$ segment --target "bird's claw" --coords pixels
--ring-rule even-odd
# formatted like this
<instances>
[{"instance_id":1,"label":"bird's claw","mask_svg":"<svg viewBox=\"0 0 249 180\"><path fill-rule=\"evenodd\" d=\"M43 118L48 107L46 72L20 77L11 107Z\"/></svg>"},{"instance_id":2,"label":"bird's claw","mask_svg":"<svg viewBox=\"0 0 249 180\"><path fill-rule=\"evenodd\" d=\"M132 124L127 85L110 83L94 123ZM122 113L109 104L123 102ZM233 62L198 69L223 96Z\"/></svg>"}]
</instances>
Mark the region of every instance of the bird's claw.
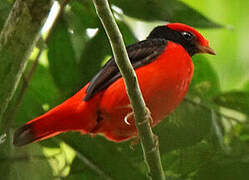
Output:
<instances>
[{"instance_id":1,"label":"bird's claw","mask_svg":"<svg viewBox=\"0 0 249 180\"><path fill-rule=\"evenodd\" d=\"M147 122L147 120L148 118L151 126L153 124L153 120L151 116L151 113L148 107L146 107L146 117L144 121L145 122L141 122L138 124L142 124ZM135 113L131 112L129 113L124 117L124 121L127 125L131 125L131 124L128 120L132 115L133 117L133 114Z\"/></svg>"},{"instance_id":2,"label":"bird's claw","mask_svg":"<svg viewBox=\"0 0 249 180\"><path fill-rule=\"evenodd\" d=\"M141 139L137 136L134 140L132 140L129 147L133 150L134 150L134 146L138 144L140 140Z\"/></svg>"},{"instance_id":3,"label":"bird's claw","mask_svg":"<svg viewBox=\"0 0 249 180\"><path fill-rule=\"evenodd\" d=\"M147 106L146 108L147 113L146 117L147 115L146 119L149 119L150 123L151 126L153 124L153 120L151 114L151 112Z\"/></svg>"}]
</instances>

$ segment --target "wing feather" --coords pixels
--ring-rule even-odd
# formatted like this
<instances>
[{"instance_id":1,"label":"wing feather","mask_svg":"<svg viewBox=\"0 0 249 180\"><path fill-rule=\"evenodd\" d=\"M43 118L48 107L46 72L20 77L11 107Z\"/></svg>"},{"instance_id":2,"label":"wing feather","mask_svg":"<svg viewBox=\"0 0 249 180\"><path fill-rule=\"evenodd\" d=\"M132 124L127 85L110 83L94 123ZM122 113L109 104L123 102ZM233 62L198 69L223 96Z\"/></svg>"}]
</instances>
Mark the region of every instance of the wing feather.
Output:
<instances>
[{"instance_id":1,"label":"wing feather","mask_svg":"<svg viewBox=\"0 0 249 180\"><path fill-rule=\"evenodd\" d=\"M127 52L130 60L134 69L138 68L142 66L150 63L156 59L163 51L165 48L167 44L167 40L163 39L146 39L148 40L141 41L127 47ZM102 67L102 68L92 79L90 82L88 87L86 91L86 95L83 100L87 101L92 98L95 94L104 89L121 77L121 75L113 57Z\"/></svg>"}]
</instances>

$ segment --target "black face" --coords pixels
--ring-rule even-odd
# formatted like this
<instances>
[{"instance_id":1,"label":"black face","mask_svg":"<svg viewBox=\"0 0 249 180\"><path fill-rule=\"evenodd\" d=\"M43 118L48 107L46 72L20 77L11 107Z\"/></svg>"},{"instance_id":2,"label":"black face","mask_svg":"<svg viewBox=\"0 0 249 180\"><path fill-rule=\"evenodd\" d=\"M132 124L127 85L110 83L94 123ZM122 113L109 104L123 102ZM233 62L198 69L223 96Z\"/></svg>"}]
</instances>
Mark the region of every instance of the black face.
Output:
<instances>
[{"instance_id":1,"label":"black face","mask_svg":"<svg viewBox=\"0 0 249 180\"><path fill-rule=\"evenodd\" d=\"M154 28L147 38L147 39L160 38L164 39L169 40L182 45L186 50L190 56L192 56L197 53L198 53L199 50L198 49L196 46L196 36L190 32L185 31L181 32L177 31L171 29L166 26L159 26L155 28Z\"/></svg>"}]
</instances>

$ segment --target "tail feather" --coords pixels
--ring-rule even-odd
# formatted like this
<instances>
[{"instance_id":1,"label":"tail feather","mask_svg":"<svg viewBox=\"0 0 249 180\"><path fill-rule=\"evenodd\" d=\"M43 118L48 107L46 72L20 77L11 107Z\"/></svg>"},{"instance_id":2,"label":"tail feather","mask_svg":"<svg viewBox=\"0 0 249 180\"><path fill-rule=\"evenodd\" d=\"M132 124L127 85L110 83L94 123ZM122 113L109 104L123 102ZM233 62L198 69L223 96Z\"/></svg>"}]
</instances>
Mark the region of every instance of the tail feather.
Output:
<instances>
[{"instance_id":1,"label":"tail feather","mask_svg":"<svg viewBox=\"0 0 249 180\"><path fill-rule=\"evenodd\" d=\"M32 124L26 124L18 129L16 131L14 135L13 144L16 146L21 146L34 142L40 141L48 138L59 134L63 132L63 131L54 132L50 132L48 131L43 134L38 134L35 132L34 123L30 123Z\"/></svg>"},{"instance_id":2,"label":"tail feather","mask_svg":"<svg viewBox=\"0 0 249 180\"><path fill-rule=\"evenodd\" d=\"M67 131L75 131L88 132L96 126L97 113L96 113L100 95L93 98L92 101L86 102L81 100L85 94L85 87L71 98L54 108L48 112L28 122L23 126L16 130L14 135L13 144L17 146L22 146L34 142L40 141Z\"/></svg>"},{"instance_id":3,"label":"tail feather","mask_svg":"<svg viewBox=\"0 0 249 180\"><path fill-rule=\"evenodd\" d=\"M15 135L14 133L14 137L13 144L16 146L21 146L29 143L35 141L36 138L32 129L32 125L30 124L26 124L28 125L25 125L16 130Z\"/></svg>"}]
</instances>

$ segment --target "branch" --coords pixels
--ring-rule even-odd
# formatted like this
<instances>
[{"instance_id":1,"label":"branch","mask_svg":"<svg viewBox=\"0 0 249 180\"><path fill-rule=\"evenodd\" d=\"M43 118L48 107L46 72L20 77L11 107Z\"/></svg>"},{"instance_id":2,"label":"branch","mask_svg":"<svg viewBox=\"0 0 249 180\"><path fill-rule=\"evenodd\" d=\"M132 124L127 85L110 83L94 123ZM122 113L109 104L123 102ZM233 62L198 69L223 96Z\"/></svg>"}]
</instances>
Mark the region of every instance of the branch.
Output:
<instances>
[{"instance_id":1,"label":"branch","mask_svg":"<svg viewBox=\"0 0 249 180\"><path fill-rule=\"evenodd\" d=\"M14 5L4 26L0 35L0 77L1 81L0 94L0 125L5 124L2 122L2 118L13 95L19 82L23 72L29 56L33 48L40 36L40 30L48 14L52 4L50 0L16 0Z\"/></svg>"},{"instance_id":2,"label":"branch","mask_svg":"<svg viewBox=\"0 0 249 180\"><path fill-rule=\"evenodd\" d=\"M146 163L148 167L149 174L153 180L164 180L165 178L164 172L162 168L158 144L158 141L155 135L154 135L150 126L150 121L151 119L150 114L146 106L139 87L136 75L130 62L126 50L123 40L122 36L114 19L107 0L93 0L97 13L104 27L109 39L112 49L114 56L115 61L118 66L121 73L125 81L126 88L134 113L135 123L140 137Z\"/></svg>"},{"instance_id":3,"label":"branch","mask_svg":"<svg viewBox=\"0 0 249 180\"><path fill-rule=\"evenodd\" d=\"M32 79L32 77L36 69L39 62L40 56L41 58L42 53L47 46L47 44L56 25L59 19L62 15L65 7L69 0L62 0L60 3L60 7L57 13L56 15L55 13L55 18L51 20L51 26L46 35L46 37L40 37L36 45L39 49L39 51L33 63L26 76L24 75L26 74L22 74L23 79L23 83L21 87L19 88L21 89L15 101L15 105L7 112L5 117L7 117L4 124L2 129L9 129L10 126L11 128L11 123L14 118L16 114L17 109L18 110L26 91L27 90Z\"/></svg>"}]
</instances>

